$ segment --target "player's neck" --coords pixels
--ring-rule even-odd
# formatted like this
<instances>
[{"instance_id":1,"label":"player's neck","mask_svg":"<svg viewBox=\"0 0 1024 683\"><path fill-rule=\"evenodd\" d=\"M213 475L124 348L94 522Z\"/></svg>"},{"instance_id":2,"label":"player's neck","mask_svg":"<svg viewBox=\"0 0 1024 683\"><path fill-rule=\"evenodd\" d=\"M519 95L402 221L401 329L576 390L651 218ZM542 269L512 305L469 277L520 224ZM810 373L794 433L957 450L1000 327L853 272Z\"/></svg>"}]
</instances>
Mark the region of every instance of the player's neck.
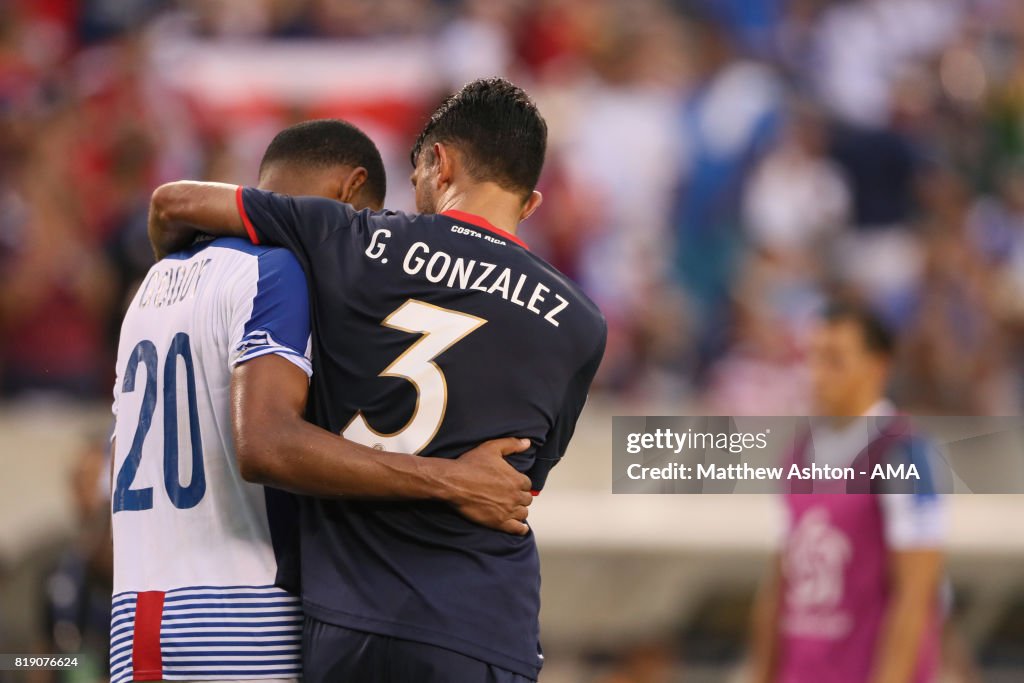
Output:
<instances>
[{"instance_id":1,"label":"player's neck","mask_svg":"<svg viewBox=\"0 0 1024 683\"><path fill-rule=\"evenodd\" d=\"M514 193L509 192L492 183L483 183L464 190L452 186L438 202L437 214L454 210L478 216L486 220L494 226L512 234L516 233L523 208L522 200Z\"/></svg>"},{"instance_id":2,"label":"player's neck","mask_svg":"<svg viewBox=\"0 0 1024 683\"><path fill-rule=\"evenodd\" d=\"M849 397L849 399L841 409L832 415L832 422L837 427L843 427L868 414L883 400L882 395L876 390L870 391L860 392Z\"/></svg>"}]
</instances>

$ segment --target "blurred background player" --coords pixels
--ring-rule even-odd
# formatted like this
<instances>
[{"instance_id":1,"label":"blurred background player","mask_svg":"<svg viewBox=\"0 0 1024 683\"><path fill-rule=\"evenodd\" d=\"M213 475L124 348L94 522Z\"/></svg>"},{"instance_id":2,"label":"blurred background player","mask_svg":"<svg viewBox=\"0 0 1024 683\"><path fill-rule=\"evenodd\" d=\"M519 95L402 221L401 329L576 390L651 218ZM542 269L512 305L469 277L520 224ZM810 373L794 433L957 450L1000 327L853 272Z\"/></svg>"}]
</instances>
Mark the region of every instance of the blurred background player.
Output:
<instances>
[{"instance_id":1,"label":"blurred background player","mask_svg":"<svg viewBox=\"0 0 1024 683\"><path fill-rule=\"evenodd\" d=\"M115 396L114 488L112 497L115 563L110 655L113 681L175 679L296 679L300 674L301 607L295 590L295 509L283 492L254 484L268 484L293 492L327 496L405 497L462 502L461 512L497 507L494 494L506 492L513 500L495 525L526 515L520 496L530 481L500 459L520 441L485 448L493 467L472 465L474 457L432 462L358 446L303 420L308 385L310 329L306 281L295 258L286 250L254 246L237 239L206 239L154 265L126 315L122 331ZM303 123L280 132L268 148L261 167L261 182L270 188L317 193L361 207L379 207L386 191L383 169L377 149L361 130L339 120ZM281 365L292 370L285 381L266 382L267 373L278 375ZM288 403L267 400L266 395L290 397Z\"/></svg>"},{"instance_id":2,"label":"blurred background player","mask_svg":"<svg viewBox=\"0 0 1024 683\"><path fill-rule=\"evenodd\" d=\"M318 362L311 389L311 416L319 425L370 446L419 453L430 459L452 457L481 434L528 437L533 447L508 459L529 477L536 496L569 444L605 348L606 326L600 311L569 279L534 255L515 232L542 202L535 189L545 157L548 126L524 90L502 78L474 80L443 101L430 118L411 151L418 214L357 212L345 204L219 184L182 182L161 186L153 194L153 241L162 252L192 240L197 229L289 247L302 262L314 293L314 357ZM302 591L305 613L303 673L306 681L514 682L535 680L544 662L539 640L539 559L533 534L524 524L518 537L475 526L433 503L302 499Z\"/></svg>"},{"instance_id":3,"label":"blurred background player","mask_svg":"<svg viewBox=\"0 0 1024 683\"><path fill-rule=\"evenodd\" d=\"M754 652L755 680L761 683L794 683L812 681L843 683L930 683L937 680L944 608L940 600L946 522L943 498L937 494L925 459L928 446L897 413L885 394L894 342L884 324L866 308L838 302L827 308L814 335L809 357L817 417L807 435L798 436L793 462L871 472L874 463L913 463L922 471L913 493L848 493L848 482L814 482L813 493L801 491L786 495L787 524L782 550L763 587L755 613ZM874 481L862 491L877 491Z\"/></svg>"}]
</instances>

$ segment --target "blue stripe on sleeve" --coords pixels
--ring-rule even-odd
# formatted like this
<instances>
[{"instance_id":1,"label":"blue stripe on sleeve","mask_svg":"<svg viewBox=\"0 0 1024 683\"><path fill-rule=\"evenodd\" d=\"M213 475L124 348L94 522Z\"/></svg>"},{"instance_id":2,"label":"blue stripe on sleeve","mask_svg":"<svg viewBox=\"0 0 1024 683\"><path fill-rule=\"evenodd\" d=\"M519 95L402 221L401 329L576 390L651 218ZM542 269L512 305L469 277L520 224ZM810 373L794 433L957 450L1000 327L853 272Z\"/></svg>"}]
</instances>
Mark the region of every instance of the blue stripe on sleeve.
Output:
<instances>
[{"instance_id":1,"label":"blue stripe on sleeve","mask_svg":"<svg viewBox=\"0 0 1024 683\"><path fill-rule=\"evenodd\" d=\"M936 456L932 443L927 439L915 436L910 441L908 451L909 460L916 468L920 478L916 484L915 493L922 499L932 498L937 495L937 486L932 467L932 458Z\"/></svg>"},{"instance_id":2,"label":"blue stripe on sleeve","mask_svg":"<svg viewBox=\"0 0 1024 683\"><path fill-rule=\"evenodd\" d=\"M310 334L309 298L306 280L300 265L292 253L284 249L269 249L258 256L259 277L251 315L244 328L243 343L246 347L243 356L248 355L252 348L271 341L299 356L305 356Z\"/></svg>"},{"instance_id":3,"label":"blue stripe on sleeve","mask_svg":"<svg viewBox=\"0 0 1024 683\"><path fill-rule=\"evenodd\" d=\"M891 465L908 467L915 466L919 478L913 482L913 489L912 493L917 501L923 502L933 498L938 494L938 484L936 480L934 468L935 464L934 459L939 457L934 445L928 438L921 435L913 435L909 438L901 440L890 454L887 460Z\"/></svg>"}]
</instances>

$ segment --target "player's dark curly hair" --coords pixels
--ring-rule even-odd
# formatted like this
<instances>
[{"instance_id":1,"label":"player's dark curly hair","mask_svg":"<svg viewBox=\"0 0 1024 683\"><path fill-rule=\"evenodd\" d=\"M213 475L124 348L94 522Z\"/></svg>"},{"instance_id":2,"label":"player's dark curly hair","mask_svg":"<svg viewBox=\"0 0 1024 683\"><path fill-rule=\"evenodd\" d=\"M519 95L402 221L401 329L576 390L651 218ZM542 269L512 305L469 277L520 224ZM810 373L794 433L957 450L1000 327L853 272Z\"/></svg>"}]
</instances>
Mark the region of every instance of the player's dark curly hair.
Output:
<instances>
[{"instance_id":1,"label":"player's dark curly hair","mask_svg":"<svg viewBox=\"0 0 1024 683\"><path fill-rule=\"evenodd\" d=\"M438 142L454 145L461 153L469 173L477 180L495 182L509 190L520 191L526 196L535 189L543 166L547 139L547 125L534 103L522 89L503 78L488 78L471 82L445 100L433 113L412 148L411 157L414 168L421 151Z\"/></svg>"},{"instance_id":2,"label":"player's dark curly hair","mask_svg":"<svg viewBox=\"0 0 1024 683\"><path fill-rule=\"evenodd\" d=\"M829 301L822 312L822 319L826 322L832 324L843 322L852 322L860 329L865 346L869 352L889 359L896 353L897 341L895 335L888 324L873 310L865 304L849 298L836 298Z\"/></svg>"},{"instance_id":3,"label":"player's dark curly hair","mask_svg":"<svg viewBox=\"0 0 1024 683\"><path fill-rule=\"evenodd\" d=\"M260 165L260 174L271 163L286 162L317 167L341 165L366 168L367 173L365 188L370 199L379 204L383 204L386 191L386 173L380 153L373 141L359 128L345 121L337 119L322 119L302 122L286 128L276 135L266 150Z\"/></svg>"}]
</instances>

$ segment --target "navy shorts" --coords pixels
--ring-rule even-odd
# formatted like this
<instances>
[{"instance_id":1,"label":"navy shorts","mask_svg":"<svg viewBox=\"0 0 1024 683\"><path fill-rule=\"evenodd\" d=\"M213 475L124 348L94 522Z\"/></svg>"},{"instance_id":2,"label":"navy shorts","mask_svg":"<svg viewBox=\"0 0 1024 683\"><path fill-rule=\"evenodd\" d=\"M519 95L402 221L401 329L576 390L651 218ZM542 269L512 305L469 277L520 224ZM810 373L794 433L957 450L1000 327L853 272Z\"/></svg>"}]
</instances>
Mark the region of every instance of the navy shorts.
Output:
<instances>
[{"instance_id":1,"label":"navy shorts","mask_svg":"<svg viewBox=\"0 0 1024 683\"><path fill-rule=\"evenodd\" d=\"M532 679L441 647L351 629L322 622L306 615L303 633L303 683L535 683Z\"/></svg>"}]
</instances>

